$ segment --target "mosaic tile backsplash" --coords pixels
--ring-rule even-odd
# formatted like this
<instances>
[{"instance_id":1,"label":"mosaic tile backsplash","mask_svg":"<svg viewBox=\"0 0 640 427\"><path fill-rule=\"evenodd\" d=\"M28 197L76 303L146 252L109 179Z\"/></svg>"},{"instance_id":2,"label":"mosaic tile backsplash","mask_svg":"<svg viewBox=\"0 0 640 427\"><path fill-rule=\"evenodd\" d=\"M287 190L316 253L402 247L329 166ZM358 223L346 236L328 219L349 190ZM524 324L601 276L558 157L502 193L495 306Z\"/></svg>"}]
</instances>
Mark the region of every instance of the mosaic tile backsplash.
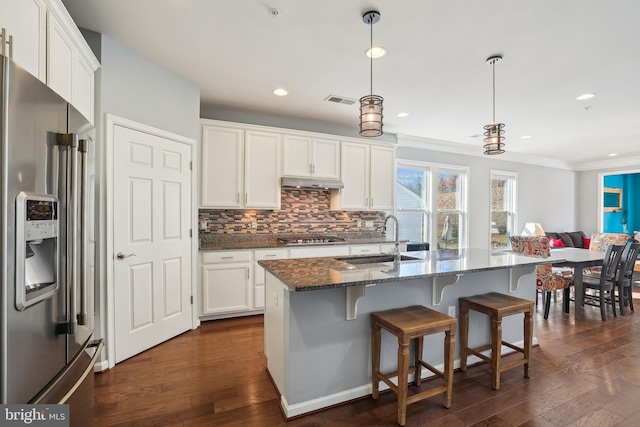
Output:
<instances>
[{"instance_id":1,"label":"mosaic tile backsplash","mask_svg":"<svg viewBox=\"0 0 640 427\"><path fill-rule=\"evenodd\" d=\"M294 233L339 233L378 230L382 227L385 216L385 212L365 211L334 211L330 209L330 203L331 195L330 190L310 189L282 189L281 198L281 210L257 210L199 209L199 224L207 223L205 229L201 227L199 232L201 237L208 237L214 235L256 235ZM366 221L372 221L373 227L364 227ZM252 228L252 221L256 221L256 229ZM357 227L360 220L362 227Z\"/></svg>"}]
</instances>

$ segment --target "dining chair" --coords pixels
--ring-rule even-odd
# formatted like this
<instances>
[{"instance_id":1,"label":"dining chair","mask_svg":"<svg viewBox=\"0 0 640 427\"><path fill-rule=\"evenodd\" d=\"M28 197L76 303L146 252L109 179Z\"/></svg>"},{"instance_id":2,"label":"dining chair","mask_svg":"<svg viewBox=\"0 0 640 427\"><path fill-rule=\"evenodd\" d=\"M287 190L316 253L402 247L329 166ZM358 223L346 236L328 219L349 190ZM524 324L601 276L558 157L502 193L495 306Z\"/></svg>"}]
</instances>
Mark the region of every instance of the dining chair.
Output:
<instances>
[{"instance_id":1,"label":"dining chair","mask_svg":"<svg viewBox=\"0 0 640 427\"><path fill-rule=\"evenodd\" d=\"M539 291L542 295L542 300L544 304L544 319L548 319L550 308L550 302L556 290L564 290L564 295L563 304L565 313L569 311L568 296L569 288L573 282L570 278L566 278L562 276L553 274L552 269L552 264L536 265L536 304L537 302L537 294ZM550 255L550 248L548 236L511 236L510 239L513 252L547 259Z\"/></svg>"},{"instance_id":2,"label":"dining chair","mask_svg":"<svg viewBox=\"0 0 640 427\"><path fill-rule=\"evenodd\" d=\"M629 235L622 233L608 233L592 233L591 235L590 244L588 249L594 251L606 251L610 245L626 245L629 239ZM600 266L587 268L584 274L596 273L595 274L599 275L600 271Z\"/></svg>"},{"instance_id":3,"label":"dining chair","mask_svg":"<svg viewBox=\"0 0 640 427\"><path fill-rule=\"evenodd\" d=\"M606 303L610 304L614 317L617 317L615 305L615 287L617 280L620 262L625 245L609 245L607 249L599 275L590 274L583 276L583 304L600 307L601 319L606 322ZM592 290L594 293L588 293L587 290Z\"/></svg>"},{"instance_id":4,"label":"dining chair","mask_svg":"<svg viewBox=\"0 0 640 427\"><path fill-rule=\"evenodd\" d=\"M629 237L627 234L621 233L608 233L592 233L588 249L594 251L601 251L605 252L610 245L626 245ZM584 268L583 275L586 276L590 276L598 278L600 277L601 266L595 266L593 267ZM571 281L570 286L573 286L573 273L564 277Z\"/></svg>"},{"instance_id":5,"label":"dining chair","mask_svg":"<svg viewBox=\"0 0 640 427\"><path fill-rule=\"evenodd\" d=\"M640 243L629 242L626 246L621 258L618 276L618 294L617 298L619 305L620 311L624 316L624 308L628 303L630 311L634 313L633 300L633 277L634 269L640 247Z\"/></svg>"}]
</instances>

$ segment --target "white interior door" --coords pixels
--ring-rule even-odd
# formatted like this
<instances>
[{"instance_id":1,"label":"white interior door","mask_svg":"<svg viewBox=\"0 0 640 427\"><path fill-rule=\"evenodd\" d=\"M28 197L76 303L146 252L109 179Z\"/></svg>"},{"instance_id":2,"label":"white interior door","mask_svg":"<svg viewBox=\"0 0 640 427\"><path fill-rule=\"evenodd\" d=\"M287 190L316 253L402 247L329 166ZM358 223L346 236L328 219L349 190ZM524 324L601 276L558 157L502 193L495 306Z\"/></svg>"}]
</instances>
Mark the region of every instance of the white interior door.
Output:
<instances>
[{"instance_id":1,"label":"white interior door","mask_svg":"<svg viewBox=\"0 0 640 427\"><path fill-rule=\"evenodd\" d=\"M191 146L172 140L116 125L113 129L113 183L114 257L115 357L117 363L175 336L191 328L191 263L190 219L191 213Z\"/></svg>"}]
</instances>

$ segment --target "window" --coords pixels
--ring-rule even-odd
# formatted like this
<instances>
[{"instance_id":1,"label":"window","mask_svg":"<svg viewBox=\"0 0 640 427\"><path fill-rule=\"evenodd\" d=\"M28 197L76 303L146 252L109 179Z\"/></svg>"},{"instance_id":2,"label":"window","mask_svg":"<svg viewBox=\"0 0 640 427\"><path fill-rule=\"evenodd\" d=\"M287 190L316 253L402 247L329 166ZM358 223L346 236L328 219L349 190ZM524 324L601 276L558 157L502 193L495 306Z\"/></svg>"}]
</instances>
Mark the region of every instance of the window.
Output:
<instances>
[{"instance_id":1,"label":"window","mask_svg":"<svg viewBox=\"0 0 640 427\"><path fill-rule=\"evenodd\" d=\"M438 248L455 249L466 247L466 225L467 221L466 214L466 179L467 175L466 170L458 169L439 169L436 175L436 187L437 213L436 217L437 241Z\"/></svg>"},{"instance_id":2,"label":"window","mask_svg":"<svg viewBox=\"0 0 640 427\"><path fill-rule=\"evenodd\" d=\"M492 248L503 249L510 249L510 236L515 232L517 183L517 173L511 172L495 171L491 171L490 204L491 208L490 239L490 244Z\"/></svg>"},{"instance_id":3,"label":"window","mask_svg":"<svg viewBox=\"0 0 640 427\"><path fill-rule=\"evenodd\" d=\"M467 200L467 168L406 161L398 161L397 172L396 212L399 222L399 233L400 239L416 242L428 242L431 248L447 248L451 249L467 247L466 231L467 227L467 214L466 210Z\"/></svg>"},{"instance_id":4,"label":"window","mask_svg":"<svg viewBox=\"0 0 640 427\"><path fill-rule=\"evenodd\" d=\"M396 201L397 215L399 223L399 238L402 240L407 240L415 242L429 242L429 231L430 227L428 227L430 217L428 208L429 204L428 198L430 183L430 172L428 168L421 167L417 165L403 164L399 164L397 169L396 196Z\"/></svg>"}]
</instances>

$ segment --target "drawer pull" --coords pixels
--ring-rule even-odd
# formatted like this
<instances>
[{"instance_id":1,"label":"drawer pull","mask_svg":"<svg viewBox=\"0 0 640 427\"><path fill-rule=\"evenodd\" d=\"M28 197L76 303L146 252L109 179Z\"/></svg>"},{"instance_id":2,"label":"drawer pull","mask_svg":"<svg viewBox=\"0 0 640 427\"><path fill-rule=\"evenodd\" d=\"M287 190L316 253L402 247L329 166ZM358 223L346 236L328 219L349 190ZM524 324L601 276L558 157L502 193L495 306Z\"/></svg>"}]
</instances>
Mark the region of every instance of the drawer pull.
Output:
<instances>
[{"instance_id":1,"label":"drawer pull","mask_svg":"<svg viewBox=\"0 0 640 427\"><path fill-rule=\"evenodd\" d=\"M277 255L275 254L265 254L265 257L274 257Z\"/></svg>"},{"instance_id":2,"label":"drawer pull","mask_svg":"<svg viewBox=\"0 0 640 427\"><path fill-rule=\"evenodd\" d=\"M232 259L235 257L233 256L222 256L221 259Z\"/></svg>"}]
</instances>

